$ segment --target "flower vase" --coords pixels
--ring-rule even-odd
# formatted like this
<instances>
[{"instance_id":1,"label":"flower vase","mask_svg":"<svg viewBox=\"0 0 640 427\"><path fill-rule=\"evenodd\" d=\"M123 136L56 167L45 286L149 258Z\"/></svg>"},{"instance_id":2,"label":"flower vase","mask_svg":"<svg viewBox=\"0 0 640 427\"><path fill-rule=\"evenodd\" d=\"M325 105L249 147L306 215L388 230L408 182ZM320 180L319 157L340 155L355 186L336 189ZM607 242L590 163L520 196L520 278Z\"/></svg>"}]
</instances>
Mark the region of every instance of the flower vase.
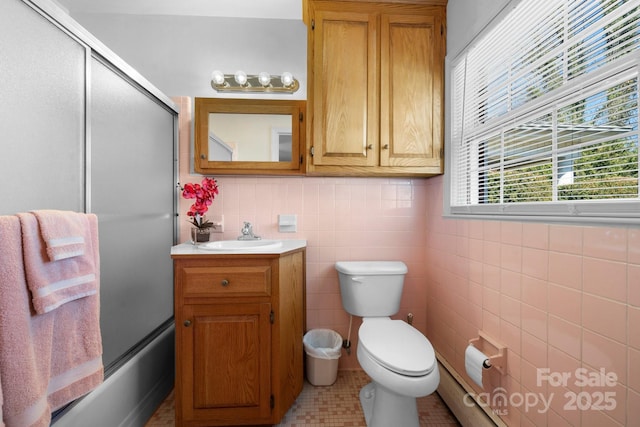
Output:
<instances>
[{"instance_id":1,"label":"flower vase","mask_svg":"<svg viewBox=\"0 0 640 427\"><path fill-rule=\"evenodd\" d=\"M202 243L209 242L210 238L211 228L205 228L191 227L191 243L195 245Z\"/></svg>"}]
</instances>

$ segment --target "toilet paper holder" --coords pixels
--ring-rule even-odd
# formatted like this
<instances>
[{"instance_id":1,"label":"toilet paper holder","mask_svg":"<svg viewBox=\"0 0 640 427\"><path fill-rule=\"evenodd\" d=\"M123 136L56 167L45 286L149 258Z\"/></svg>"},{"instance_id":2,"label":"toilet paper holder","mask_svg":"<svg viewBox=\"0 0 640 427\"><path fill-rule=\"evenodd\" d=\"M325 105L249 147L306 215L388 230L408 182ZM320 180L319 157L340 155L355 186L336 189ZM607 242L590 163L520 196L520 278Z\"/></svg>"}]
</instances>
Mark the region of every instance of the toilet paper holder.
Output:
<instances>
[{"instance_id":1,"label":"toilet paper holder","mask_svg":"<svg viewBox=\"0 0 640 427\"><path fill-rule=\"evenodd\" d=\"M496 367L494 368L503 375L506 375L506 361L507 357L506 346L500 344L481 331L479 331L479 337L469 340L469 343L488 356L488 360L482 365L486 368Z\"/></svg>"}]
</instances>

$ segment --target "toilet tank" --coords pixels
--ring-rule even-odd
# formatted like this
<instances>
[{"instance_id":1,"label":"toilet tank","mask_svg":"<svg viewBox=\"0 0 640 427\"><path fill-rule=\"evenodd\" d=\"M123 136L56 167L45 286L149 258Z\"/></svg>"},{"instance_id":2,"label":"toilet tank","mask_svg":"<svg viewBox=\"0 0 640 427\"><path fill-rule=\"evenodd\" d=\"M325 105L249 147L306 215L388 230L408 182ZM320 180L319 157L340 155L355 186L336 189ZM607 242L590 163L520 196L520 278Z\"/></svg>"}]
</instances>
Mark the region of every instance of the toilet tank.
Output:
<instances>
[{"instance_id":1,"label":"toilet tank","mask_svg":"<svg viewBox=\"0 0 640 427\"><path fill-rule=\"evenodd\" d=\"M345 310L350 314L363 317L376 317L391 316L399 311L404 279L408 270L406 265L399 261L345 261L334 264L339 276L342 303Z\"/></svg>"}]
</instances>

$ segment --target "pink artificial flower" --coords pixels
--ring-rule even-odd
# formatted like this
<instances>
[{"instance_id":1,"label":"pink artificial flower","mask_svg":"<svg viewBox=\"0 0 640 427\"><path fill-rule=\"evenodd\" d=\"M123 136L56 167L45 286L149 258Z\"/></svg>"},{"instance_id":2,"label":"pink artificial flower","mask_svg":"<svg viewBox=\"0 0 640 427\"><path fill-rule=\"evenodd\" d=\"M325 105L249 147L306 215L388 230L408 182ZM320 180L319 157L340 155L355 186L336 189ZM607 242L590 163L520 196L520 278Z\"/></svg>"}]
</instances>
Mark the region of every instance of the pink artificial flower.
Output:
<instances>
[{"instance_id":1,"label":"pink artificial flower","mask_svg":"<svg viewBox=\"0 0 640 427\"><path fill-rule=\"evenodd\" d=\"M191 206L186 216L193 217L191 222L198 227L210 227L214 225L208 221L203 221L203 215L207 212L215 197L219 192L216 180L205 176L200 184L186 183L182 189L182 194L185 199L195 199L195 202Z\"/></svg>"}]
</instances>

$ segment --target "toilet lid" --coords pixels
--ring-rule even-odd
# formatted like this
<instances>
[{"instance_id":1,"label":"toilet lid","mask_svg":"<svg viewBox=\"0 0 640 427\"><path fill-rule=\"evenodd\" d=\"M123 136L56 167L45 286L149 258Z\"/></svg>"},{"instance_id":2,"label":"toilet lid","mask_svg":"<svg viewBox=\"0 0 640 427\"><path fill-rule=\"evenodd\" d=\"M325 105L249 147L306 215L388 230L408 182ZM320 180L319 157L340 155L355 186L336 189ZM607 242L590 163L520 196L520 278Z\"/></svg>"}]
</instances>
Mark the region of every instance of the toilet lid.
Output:
<instances>
[{"instance_id":1,"label":"toilet lid","mask_svg":"<svg viewBox=\"0 0 640 427\"><path fill-rule=\"evenodd\" d=\"M359 329L358 335L360 343L376 361L388 369L403 375L412 376L424 376L433 370L435 365L435 353L431 344L421 332L403 321L386 319L366 319Z\"/></svg>"}]
</instances>

